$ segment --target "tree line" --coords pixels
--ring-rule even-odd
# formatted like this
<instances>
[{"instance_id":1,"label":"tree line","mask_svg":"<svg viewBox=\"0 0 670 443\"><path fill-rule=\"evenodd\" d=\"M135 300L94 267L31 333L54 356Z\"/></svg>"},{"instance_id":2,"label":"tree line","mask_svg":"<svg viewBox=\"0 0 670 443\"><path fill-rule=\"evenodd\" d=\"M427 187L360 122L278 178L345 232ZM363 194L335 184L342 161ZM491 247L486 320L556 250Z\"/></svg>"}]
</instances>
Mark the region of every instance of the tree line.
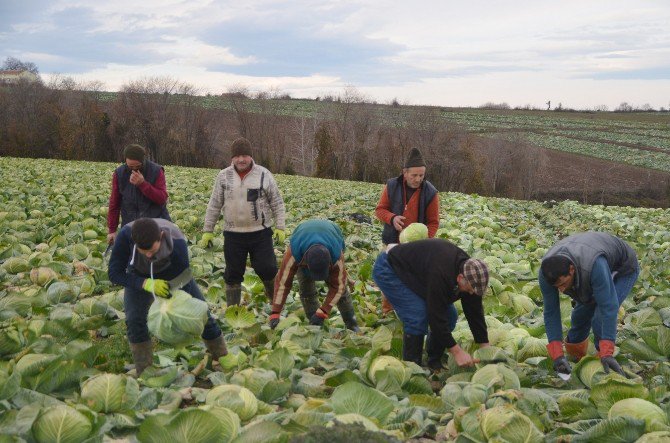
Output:
<instances>
[{"instance_id":1,"label":"tree line","mask_svg":"<svg viewBox=\"0 0 670 443\"><path fill-rule=\"evenodd\" d=\"M117 93L106 93L99 82L80 83L66 77L56 77L47 84L24 82L0 88L0 155L96 161L122 161L122 150L128 143L138 143L146 147L152 159L166 165L221 168L229 163L229 146L233 139L243 135L251 141L256 161L279 173L382 183L399 174L406 155L412 147L420 148L428 164L427 178L441 191L455 191L529 199L539 196L538 181L547 161L546 154L521 139L485 138L474 135L440 117L439 108L415 106L385 106L371 103L353 87L346 88L342 95L307 112L286 113L285 97L275 90L252 95L245 87L233 86L227 93L208 98L207 107L197 88L168 77L151 77L126 83Z\"/></svg>"}]
</instances>

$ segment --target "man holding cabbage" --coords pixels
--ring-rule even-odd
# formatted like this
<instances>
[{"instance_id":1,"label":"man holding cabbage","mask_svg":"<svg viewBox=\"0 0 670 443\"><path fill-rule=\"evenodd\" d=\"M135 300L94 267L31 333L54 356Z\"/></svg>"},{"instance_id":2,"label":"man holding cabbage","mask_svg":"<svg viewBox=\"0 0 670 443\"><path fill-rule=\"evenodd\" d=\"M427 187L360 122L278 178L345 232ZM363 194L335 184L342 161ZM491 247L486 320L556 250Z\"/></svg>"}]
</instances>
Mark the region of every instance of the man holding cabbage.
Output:
<instances>
[{"instance_id":1,"label":"man holding cabbage","mask_svg":"<svg viewBox=\"0 0 670 443\"><path fill-rule=\"evenodd\" d=\"M428 237L433 238L439 226L439 198L437 189L425 178L426 170L426 164L420 151L416 148L412 148L406 160L400 176L389 179L384 187L374 214L384 225L382 236L382 240L385 245L399 243L399 236L402 231L414 223L422 223L428 227ZM382 293L382 310L385 314L393 309L384 295Z\"/></svg>"},{"instance_id":2,"label":"man holding cabbage","mask_svg":"<svg viewBox=\"0 0 670 443\"><path fill-rule=\"evenodd\" d=\"M465 251L444 239L424 239L397 245L393 244L378 256L373 269L373 279L390 300L403 324L403 359L421 365L425 335L430 331L427 343L428 366L432 369L442 369L442 359L445 349L453 356L458 366L472 366L475 362L472 357L457 344L451 333L455 327L458 317L454 303L459 300L475 341L482 347L489 346L482 298L487 289L489 277L487 264L478 259L471 259Z\"/></svg>"},{"instance_id":3,"label":"man holding cabbage","mask_svg":"<svg viewBox=\"0 0 670 443\"><path fill-rule=\"evenodd\" d=\"M623 375L623 370L614 357L618 309L630 292L639 274L639 267L636 254L632 247L619 238L607 233L590 231L569 236L560 241L549 250L543 258L539 275L539 282L544 302L544 320L549 343L547 348L555 370L560 374L571 374L571 367L563 353L563 345L567 353L577 361L587 354L589 330L593 331L596 349L606 372L613 370ZM573 302L571 327L563 344L559 292L569 295Z\"/></svg>"},{"instance_id":4,"label":"man holding cabbage","mask_svg":"<svg viewBox=\"0 0 670 443\"><path fill-rule=\"evenodd\" d=\"M144 369L152 364L153 357L152 344L147 323L147 316L155 297L170 298L171 288L180 288L195 298L204 301L204 298L191 275L186 238L176 225L164 219L141 218L124 226L119 233L114 244L110 260L108 273L111 282L124 287L124 310L126 317L127 335L134 361L137 375L141 374ZM203 340L214 361L227 354L226 346L221 330L213 318L209 315L202 334Z\"/></svg>"},{"instance_id":5,"label":"man holding cabbage","mask_svg":"<svg viewBox=\"0 0 670 443\"><path fill-rule=\"evenodd\" d=\"M269 325L273 330L279 322L280 315L293 282L294 276L298 278L300 298L306 315L311 325L321 326L328 317L333 307L337 305L346 327L355 332L359 330L355 316L352 299L347 287L347 274L344 262L345 243L341 228L331 221L315 219L302 222L293 232L275 281L274 294L272 300L272 313L269 318ZM328 289L324 302L319 306L315 281L325 281Z\"/></svg>"}]
</instances>

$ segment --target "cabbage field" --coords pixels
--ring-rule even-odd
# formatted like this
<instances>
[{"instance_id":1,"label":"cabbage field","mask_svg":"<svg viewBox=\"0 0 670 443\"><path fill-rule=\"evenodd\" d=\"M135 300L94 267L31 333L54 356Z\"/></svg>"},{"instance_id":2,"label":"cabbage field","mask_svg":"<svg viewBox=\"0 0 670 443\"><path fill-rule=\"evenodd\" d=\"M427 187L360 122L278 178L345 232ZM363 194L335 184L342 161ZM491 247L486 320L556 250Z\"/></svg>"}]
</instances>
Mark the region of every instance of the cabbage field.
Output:
<instances>
[{"instance_id":1,"label":"cabbage field","mask_svg":"<svg viewBox=\"0 0 670 443\"><path fill-rule=\"evenodd\" d=\"M308 326L294 286L276 331L266 326L270 310L260 281L250 269L244 283L243 306L226 309L223 279L222 237L218 237L210 250L196 246L216 170L170 167L166 169L171 217L189 238L193 272L228 343L230 354L220 359L221 371L211 371L201 341L180 344L178 348L156 341L153 366L136 379L125 375L132 360L125 336L122 289L109 283L106 268L106 215L113 164L0 158L0 441L91 442L101 441L190 442L382 441L535 442L550 441L653 442L670 441L670 210L585 206L569 201L556 204L518 201L442 192L440 237L447 238L490 266L492 278L485 302L491 347L478 351L462 314L454 334L459 344L481 359L502 359L506 362L459 370L450 358L447 370L432 374L414 364L400 361L402 328L395 316L382 317L379 291L369 275L381 242L381 225L372 216L382 185L285 176L277 177L287 208L288 232L308 218L329 218L340 225L346 237L346 260L360 333L347 332L340 316L334 313L322 328ZM624 238L637 250L641 265L640 278L620 311L616 356L628 377L604 373L599 360L591 355L574 366L571 380L558 379L547 358L540 292L536 277L540 259L553 242L569 234L590 229L604 230ZM569 323L570 301L561 296L564 325ZM370 216L372 224L355 214Z\"/></svg>"}]
</instances>

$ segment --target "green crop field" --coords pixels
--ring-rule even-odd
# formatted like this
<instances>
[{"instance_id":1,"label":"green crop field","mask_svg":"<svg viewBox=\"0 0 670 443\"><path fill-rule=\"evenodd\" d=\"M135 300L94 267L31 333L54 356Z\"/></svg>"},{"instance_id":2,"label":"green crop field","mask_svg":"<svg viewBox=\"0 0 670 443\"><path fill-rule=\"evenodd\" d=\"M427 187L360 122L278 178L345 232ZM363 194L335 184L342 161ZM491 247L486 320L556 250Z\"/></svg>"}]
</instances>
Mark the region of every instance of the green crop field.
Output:
<instances>
[{"instance_id":1,"label":"green crop field","mask_svg":"<svg viewBox=\"0 0 670 443\"><path fill-rule=\"evenodd\" d=\"M323 328L308 326L294 286L276 331L266 326L270 310L260 282L249 268L244 284L243 307L225 308L222 242L207 250L196 246L216 170L166 167L172 219L188 235L193 271L213 314L224 331L230 353L221 360L222 372L201 368L205 348L199 341L177 349L157 341L154 363L137 381L125 375L125 366L132 362L125 336L122 289L109 283L106 268L106 215L113 164L0 158L0 399L0 441L45 441L90 442L126 439L131 441L240 442L285 442L322 427L355 422L381 434L371 441L426 439L467 442L616 441L660 442L670 440L670 210L585 206L569 201L550 207L537 203L441 192L441 226L438 233L489 264L493 278L484 302L492 348L478 350L462 313L453 335L464 349L481 358L502 358L507 362L461 370L449 359L447 370L432 374L417 365L401 361L402 324L393 316L381 316L380 294L369 274L380 245L381 223L360 223L351 218L352 212L373 216L381 185L286 176L277 176L287 209L288 233L307 218L329 218L340 225L346 237L346 262L361 333L347 332L338 313L330 316ZM616 354L628 377L604 373L599 360L592 356L582 359L567 382L557 377L547 357L541 298L536 278L541 257L554 242L568 234L592 229L607 231L626 239L637 251L641 266L640 278L620 311ZM570 300L561 296L564 327L569 324ZM646 131L635 123L621 122L624 126L643 138ZM349 441L363 441L363 430ZM321 441L329 441L329 433L321 433ZM579 121L570 131L581 131Z\"/></svg>"}]
</instances>

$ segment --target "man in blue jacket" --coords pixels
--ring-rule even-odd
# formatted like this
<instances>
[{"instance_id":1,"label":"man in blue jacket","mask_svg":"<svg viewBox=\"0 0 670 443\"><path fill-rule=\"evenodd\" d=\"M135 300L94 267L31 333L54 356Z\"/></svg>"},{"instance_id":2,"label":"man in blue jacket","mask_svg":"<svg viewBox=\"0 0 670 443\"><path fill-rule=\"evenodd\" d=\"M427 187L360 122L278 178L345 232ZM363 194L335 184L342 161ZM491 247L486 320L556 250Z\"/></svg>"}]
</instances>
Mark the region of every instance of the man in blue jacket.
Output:
<instances>
[{"instance_id":1,"label":"man in blue jacket","mask_svg":"<svg viewBox=\"0 0 670 443\"><path fill-rule=\"evenodd\" d=\"M170 297L170 281L182 286L182 290L201 300L205 299L191 276L186 239L176 225L164 219L141 218L124 226L115 240L110 260L108 273L111 282L124 287L124 310L126 317L127 334L138 377L146 367L151 365L153 360L152 345L147 323L148 312L155 296L166 298ZM220 357L227 354L225 342L220 328L210 315L203 332L202 337L208 350L213 356L214 368Z\"/></svg>"},{"instance_id":2,"label":"man in blue jacket","mask_svg":"<svg viewBox=\"0 0 670 443\"><path fill-rule=\"evenodd\" d=\"M572 235L560 241L549 250L543 258L539 275L539 282L544 302L544 320L549 343L547 348L556 372L566 374L571 373L571 367L563 353L563 345L559 291L569 295L573 301L571 324L565 343L566 352L576 360L581 359L587 353L589 330L593 330L595 347L599 352L599 356L606 372L613 370L623 375L623 370L613 356L616 336L618 309L630 292L639 274L639 267L635 251L624 241L608 233L590 231Z\"/></svg>"},{"instance_id":3,"label":"man in blue jacket","mask_svg":"<svg viewBox=\"0 0 670 443\"><path fill-rule=\"evenodd\" d=\"M337 305L346 327L355 332L359 330L356 320L351 296L347 288L347 274L344 263L344 238L339 226L328 220L309 220L300 224L292 234L289 245L284 255L280 269L275 280L274 294L272 300L272 313L269 318L269 325L273 330L277 325L284 305L291 288L294 276L298 277L300 297L305 313L311 324L320 326L329 315L333 307ZM324 303L319 306L315 281L325 281L328 289Z\"/></svg>"}]
</instances>

